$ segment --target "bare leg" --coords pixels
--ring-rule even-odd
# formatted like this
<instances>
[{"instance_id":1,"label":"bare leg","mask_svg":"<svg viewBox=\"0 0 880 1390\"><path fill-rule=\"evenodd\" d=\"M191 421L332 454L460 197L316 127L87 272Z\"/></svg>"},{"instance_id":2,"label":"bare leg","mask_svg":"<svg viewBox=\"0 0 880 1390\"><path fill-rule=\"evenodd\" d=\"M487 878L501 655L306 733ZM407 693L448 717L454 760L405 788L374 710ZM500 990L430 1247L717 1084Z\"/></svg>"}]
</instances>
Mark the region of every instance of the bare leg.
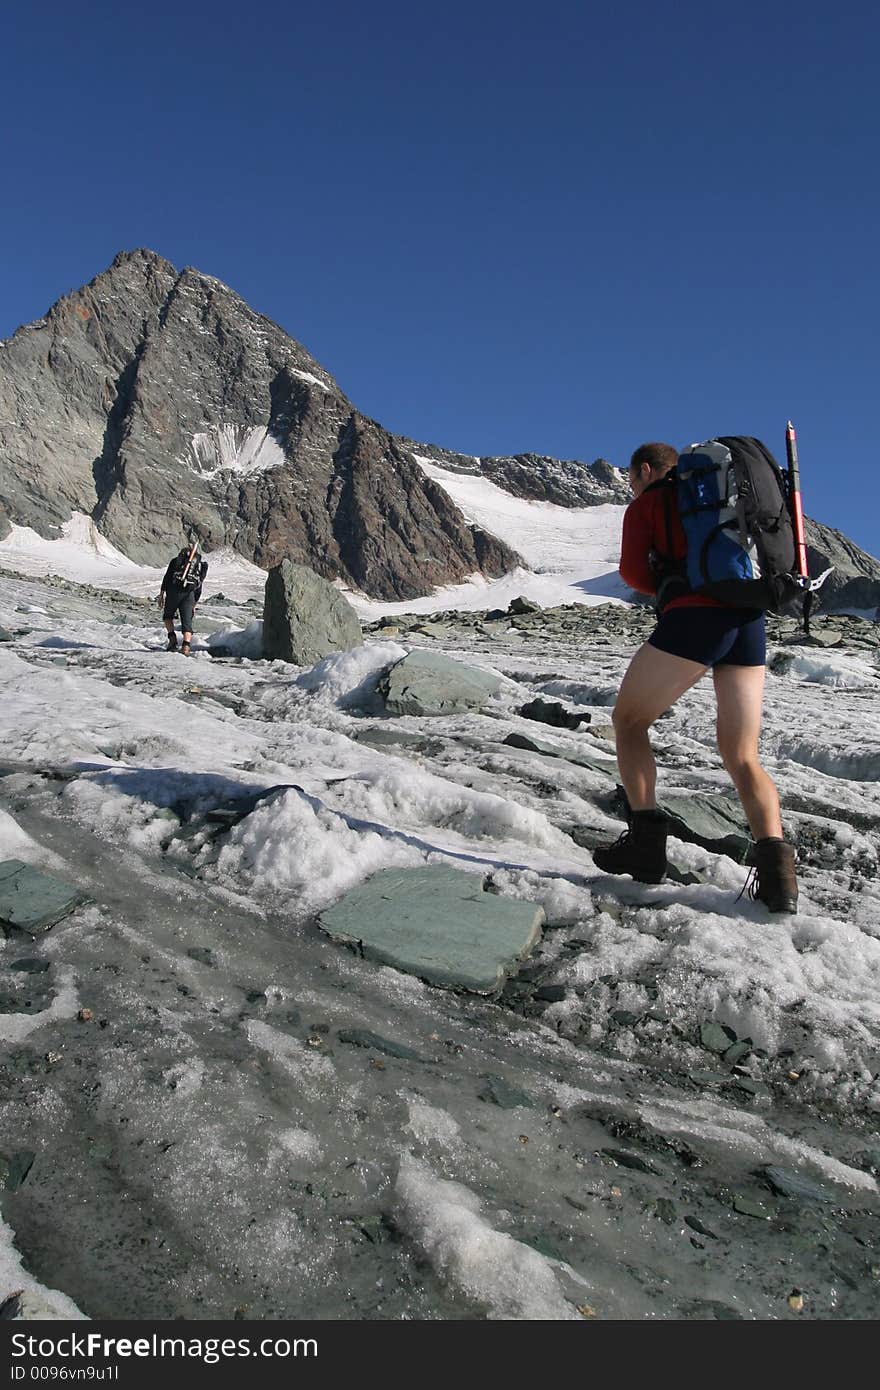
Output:
<instances>
[{"instance_id":1,"label":"bare leg","mask_svg":"<svg viewBox=\"0 0 880 1390\"><path fill-rule=\"evenodd\" d=\"M720 665L713 672L717 709L717 743L724 765L732 779L744 809L753 835L756 840L783 835L777 790L772 780L760 764L758 746L762 714L765 667L751 666Z\"/></svg>"},{"instance_id":2,"label":"bare leg","mask_svg":"<svg viewBox=\"0 0 880 1390\"><path fill-rule=\"evenodd\" d=\"M656 766L647 732L655 720L703 676L707 668L700 664L662 651L646 643L635 653L622 682L613 714L618 762L623 783L632 811L656 809Z\"/></svg>"}]
</instances>

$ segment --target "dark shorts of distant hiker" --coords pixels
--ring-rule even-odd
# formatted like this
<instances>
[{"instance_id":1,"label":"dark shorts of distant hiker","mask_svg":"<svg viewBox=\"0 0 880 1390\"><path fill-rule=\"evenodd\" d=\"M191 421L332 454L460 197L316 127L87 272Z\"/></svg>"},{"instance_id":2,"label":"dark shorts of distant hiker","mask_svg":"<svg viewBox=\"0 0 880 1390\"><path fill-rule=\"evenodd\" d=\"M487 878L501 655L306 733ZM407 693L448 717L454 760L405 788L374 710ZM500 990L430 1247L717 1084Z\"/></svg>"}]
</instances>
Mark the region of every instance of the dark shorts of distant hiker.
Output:
<instances>
[{"instance_id":1,"label":"dark shorts of distant hiker","mask_svg":"<svg viewBox=\"0 0 880 1390\"><path fill-rule=\"evenodd\" d=\"M707 667L726 665L747 666L763 666L766 662L766 640L764 614L751 609L735 609L719 607L682 607L669 610L661 616L654 631L648 640L651 645L661 650Z\"/></svg>"},{"instance_id":2,"label":"dark shorts of distant hiker","mask_svg":"<svg viewBox=\"0 0 880 1390\"><path fill-rule=\"evenodd\" d=\"M173 619L179 611L181 627L183 632L191 632L193 628L195 601L194 589L185 590L173 589L166 594L163 615L164 620Z\"/></svg>"}]
</instances>

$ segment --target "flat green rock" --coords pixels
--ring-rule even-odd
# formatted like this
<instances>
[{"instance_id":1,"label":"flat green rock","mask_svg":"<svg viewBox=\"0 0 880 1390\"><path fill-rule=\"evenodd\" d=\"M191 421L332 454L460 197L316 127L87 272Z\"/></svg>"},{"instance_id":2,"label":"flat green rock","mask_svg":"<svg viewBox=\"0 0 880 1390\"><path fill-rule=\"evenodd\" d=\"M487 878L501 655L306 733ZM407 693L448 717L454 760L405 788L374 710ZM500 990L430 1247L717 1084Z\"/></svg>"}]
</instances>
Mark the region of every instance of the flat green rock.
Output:
<instances>
[{"instance_id":1,"label":"flat green rock","mask_svg":"<svg viewBox=\"0 0 880 1390\"><path fill-rule=\"evenodd\" d=\"M436 652L415 650L392 667L380 681L377 688L389 713L396 715L437 716L481 708L501 687L500 679L489 673L463 664Z\"/></svg>"},{"instance_id":2,"label":"flat green rock","mask_svg":"<svg viewBox=\"0 0 880 1390\"><path fill-rule=\"evenodd\" d=\"M34 935L47 929L76 909L86 899L79 891L48 874L33 868L22 861L13 859L0 862L0 923L8 927L15 927Z\"/></svg>"},{"instance_id":3,"label":"flat green rock","mask_svg":"<svg viewBox=\"0 0 880 1390\"><path fill-rule=\"evenodd\" d=\"M494 993L538 941L545 912L538 905L506 898L483 890L481 877L441 865L421 868L383 870L319 916L320 925L334 940L357 945L364 957L387 964L437 985L487 994Z\"/></svg>"},{"instance_id":4,"label":"flat green rock","mask_svg":"<svg viewBox=\"0 0 880 1390\"><path fill-rule=\"evenodd\" d=\"M717 853L723 853L740 863L744 862L752 843L747 822L738 802L718 794L708 793L669 793L661 796L657 806L671 818L670 832L677 838L693 843Z\"/></svg>"}]
</instances>

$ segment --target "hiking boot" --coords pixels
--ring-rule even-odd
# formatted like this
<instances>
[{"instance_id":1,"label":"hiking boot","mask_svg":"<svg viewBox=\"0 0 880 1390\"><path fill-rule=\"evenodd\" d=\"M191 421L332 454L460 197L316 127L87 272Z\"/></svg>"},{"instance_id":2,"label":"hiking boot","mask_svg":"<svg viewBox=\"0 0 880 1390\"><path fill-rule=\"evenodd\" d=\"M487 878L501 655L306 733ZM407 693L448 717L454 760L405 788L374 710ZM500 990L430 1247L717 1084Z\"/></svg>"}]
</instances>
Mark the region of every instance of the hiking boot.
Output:
<instances>
[{"instance_id":1,"label":"hiking boot","mask_svg":"<svg viewBox=\"0 0 880 1390\"><path fill-rule=\"evenodd\" d=\"M654 810L632 812L629 827L614 844L595 849L592 857L597 867L604 872L614 874L629 874L637 881L650 884L660 883L665 876L667 864L666 857L667 818L662 812Z\"/></svg>"},{"instance_id":2,"label":"hiking boot","mask_svg":"<svg viewBox=\"0 0 880 1390\"><path fill-rule=\"evenodd\" d=\"M785 912L792 913L797 910L798 890L795 867L795 851L792 845L779 838L763 838L756 842L754 853L754 876L748 890L752 898L763 902L770 912Z\"/></svg>"},{"instance_id":3,"label":"hiking boot","mask_svg":"<svg viewBox=\"0 0 880 1390\"><path fill-rule=\"evenodd\" d=\"M166 650L171 651L177 650L178 642L176 632L170 632L168 635Z\"/></svg>"}]
</instances>

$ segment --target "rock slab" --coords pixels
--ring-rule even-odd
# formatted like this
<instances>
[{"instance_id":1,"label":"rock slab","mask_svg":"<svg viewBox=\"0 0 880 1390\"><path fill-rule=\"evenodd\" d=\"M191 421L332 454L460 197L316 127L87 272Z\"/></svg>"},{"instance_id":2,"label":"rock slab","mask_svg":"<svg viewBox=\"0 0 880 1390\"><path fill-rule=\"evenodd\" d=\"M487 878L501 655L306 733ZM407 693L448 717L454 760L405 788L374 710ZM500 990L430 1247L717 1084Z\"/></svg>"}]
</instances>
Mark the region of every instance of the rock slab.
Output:
<instances>
[{"instance_id":1,"label":"rock slab","mask_svg":"<svg viewBox=\"0 0 880 1390\"><path fill-rule=\"evenodd\" d=\"M545 912L536 904L512 900L484 891L481 877L444 866L428 866L416 869L385 869L320 915L320 925L334 940L356 945L364 956L417 976L434 985L485 994L493 994L539 940Z\"/></svg>"},{"instance_id":2,"label":"rock slab","mask_svg":"<svg viewBox=\"0 0 880 1390\"><path fill-rule=\"evenodd\" d=\"M18 860L13 859L0 862L0 922L5 927L15 927L34 935L44 931L69 914L85 900L84 896L71 886Z\"/></svg>"},{"instance_id":3,"label":"rock slab","mask_svg":"<svg viewBox=\"0 0 880 1390\"><path fill-rule=\"evenodd\" d=\"M346 651L363 643L359 620L352 607L331 584L306 567L285 560L269 571L266 583L262 637L264 658L278 659L301 666L311 665L334 652Z\"/></svg>"},{"instance_id":4,"label":"rock slab","mask_svg":"<svg viewBox=\"0 0 880 1390\"><path fill-rule=\"evenodd\" d=\"M439 716L479 709L501 689L501 682L496 676L453 660L437 652L413 651L390 669L379 682L378 689L388 712L395 715Z\"/></svg>"}]
</instances>

